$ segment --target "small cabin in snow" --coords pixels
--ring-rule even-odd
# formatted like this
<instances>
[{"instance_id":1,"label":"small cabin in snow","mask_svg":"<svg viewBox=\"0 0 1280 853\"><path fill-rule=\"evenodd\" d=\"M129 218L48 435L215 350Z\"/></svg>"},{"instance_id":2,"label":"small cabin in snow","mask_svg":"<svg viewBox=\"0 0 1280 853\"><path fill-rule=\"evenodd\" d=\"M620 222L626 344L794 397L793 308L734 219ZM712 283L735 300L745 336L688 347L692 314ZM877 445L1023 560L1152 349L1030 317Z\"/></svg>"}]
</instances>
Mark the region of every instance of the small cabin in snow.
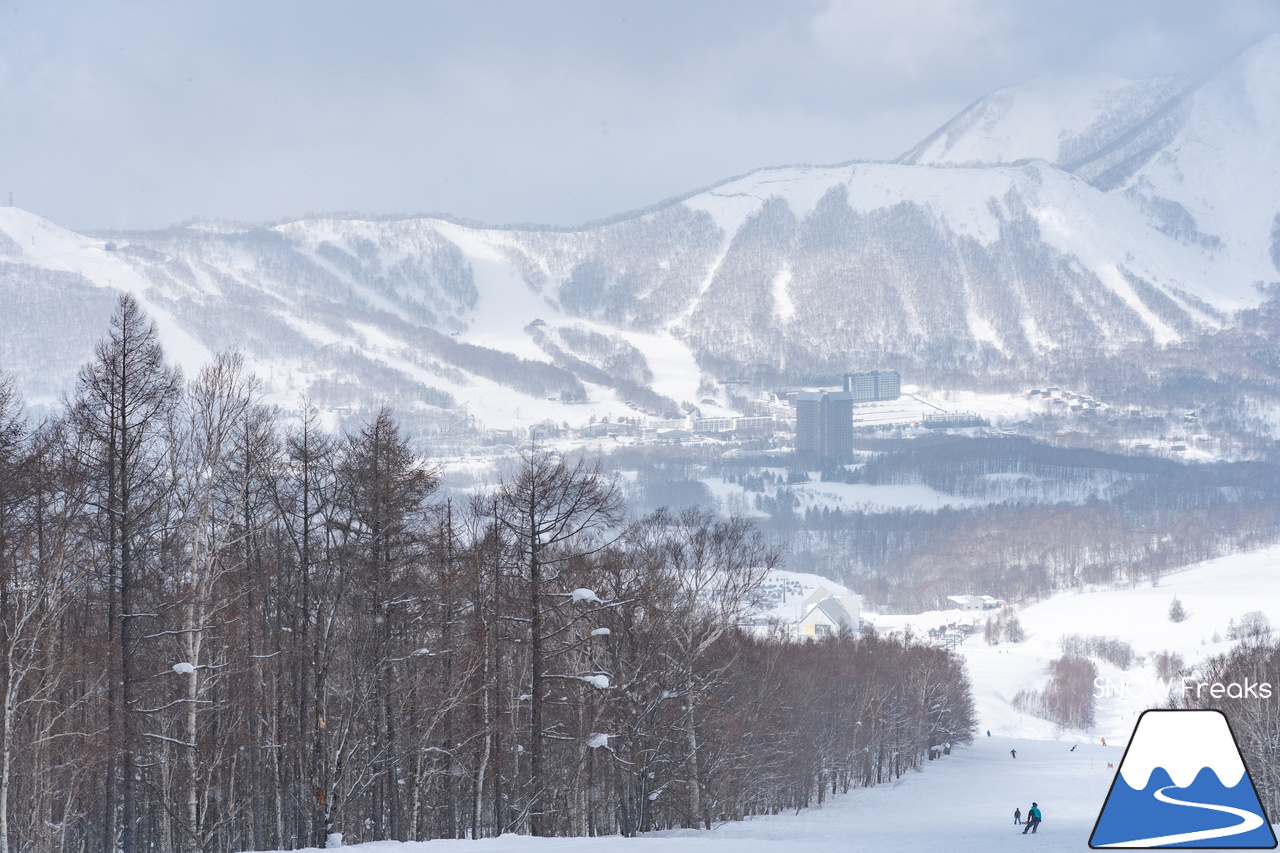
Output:
<instances>
[{"instance_id":1,"label":"small cabin in snow","mask_svg":"<svg viewBox=\"0 0 1280 853\"><path fill-rule=\"evenodd\" d=\"M802 609L803 614L796 624L796 633L799 638L828 636L844 631L855 632L860 629L861 596L854 594L835 595L824 587L819 586L806 600Z\"/></svg>"}]
</instances>

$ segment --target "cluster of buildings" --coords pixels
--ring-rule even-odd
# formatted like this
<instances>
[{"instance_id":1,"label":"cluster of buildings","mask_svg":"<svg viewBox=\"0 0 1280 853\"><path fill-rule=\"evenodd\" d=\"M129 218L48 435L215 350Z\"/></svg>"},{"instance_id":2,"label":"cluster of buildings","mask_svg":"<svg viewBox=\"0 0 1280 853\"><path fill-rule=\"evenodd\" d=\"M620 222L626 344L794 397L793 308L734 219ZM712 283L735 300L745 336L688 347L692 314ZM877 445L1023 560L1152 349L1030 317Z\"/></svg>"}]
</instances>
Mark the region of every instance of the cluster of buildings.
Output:
<instances>
[{"instance_id":1,"label":"cluster of buildings","mask_svg":"<svg viewBox=\"0 0 1280 853\"><path fill-rule=\"evenodd\" d=\"M823 584L804 589L799 582L783 577L763 586L764 598L759 604L763 612L744 624L761 631L772 631L782 626L790 638L797 640L818 639L826 636L856 634L870 627L871 622L863 623L863 596L847 592L836 593ZM928 631L928 636L938 642L954 646L979 629L984 612L1000 611L1006 602L989 595L960 594L947 596L945 614L933 612L921 615L926 617L943 616L952 620ZM874 620L881 630L909 629L918 618L897 616ZM794 595L798 604L786 604L789 595Z\"/></svg>"},{"instance_id":2,"label":"cluster of buildings","mask_svg":"<svg viewBox=\"0 0 1280 853\"><path fill-rule=\"evenodd\" d=\"M979 595L965 594L948 596L948 602L954 605L954 609L965 611L977 611L1001 609L1003 602L988 595Z\"/></svg>"},{"instance_id":3,"label":"cluster of buildings","mask_svg":"<svg viewBox=\"0 0 1280 853\"><path fill-rule=\"evenodd\" d=\"M853 457L853 404L898 399L901 393L900 374L895 370L878 370L844 374L843 391L798 391L793 398L796 411L796 453L843 461Z\"/></svg>"},{"instance_id":4,"label":"cluster of buildings","mask_svg":"<svg viewBox=\"0 0 1280 853\"><path fill-rule=\"evenodd\" d=\"M646 441L679 438L683 436L714 436L720 438L762 436L795 429L796 451L814 458L849 460L853 454L853 409L857 404L898 400L901 395L900 373L894 369L844 373L842 391L821 391L777 392L777 403L790 402L794 410L794 421L784 411L763 415L702 417L696 409L685 417L654 419L631 418L596 421L584 426L567 430L571 437L581 439L618 438L626 437ZM489 430L488 438L498 443L517 440L513 430Z\"/></svg>"},{"instance_id":5,"label":"cluster of buildings","mask_svg":"<svg viewBox=\"0 0 1280 853\"><path fill-rule=\"evenodd\" d=\"M735 417L697 417L693 415L681 418L649 419L643 424L631 420L601 421L571 431L574 438L597 438L627 436L649 439L660 437L659 433L672 434L715 435L732 433L741 436L767 434L775 432L780 428L778 419L775 415Z\"/></svg>"},{"instance_id":6,"label":"cluster of buildings","mask_svg":"<svg viewBox=\"0 0 1280 853\"><path fill-rule=\"evenodd\" d=\"M1044 389L1032 389L1029 394L1030 397L1049 402L1052 406L1066 407L1075 413L1090 413L1107 407L1102 402L1089 396L1063 390L1056 386L1051 386ZM1195 413L1189 413L1194 417Z\"/></svg>"}]
</instances>

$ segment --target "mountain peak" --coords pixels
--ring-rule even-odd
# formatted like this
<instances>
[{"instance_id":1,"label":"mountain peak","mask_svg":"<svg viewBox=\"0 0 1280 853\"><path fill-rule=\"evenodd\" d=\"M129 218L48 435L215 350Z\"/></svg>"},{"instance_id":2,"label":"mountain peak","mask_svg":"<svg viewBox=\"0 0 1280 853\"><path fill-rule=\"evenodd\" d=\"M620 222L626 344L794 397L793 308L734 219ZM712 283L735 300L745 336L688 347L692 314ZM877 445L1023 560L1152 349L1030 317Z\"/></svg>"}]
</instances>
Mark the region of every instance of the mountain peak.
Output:
<instances>
[{"instance_id":1,"label":"mountain peak","mask_svg":"<svg viewBox=\"0 0 1280 853\"><path fill-rule=\"evenodd\" d=\"M1242 59L1256 57L1269 56L1280 60L1280 32L1267 35L1256 41L1239 53L1237 57Z\"/></svg>"},{"instance_id":2,"label":"mountain peak","mask_svg":"<svg viewBox=\"0 0 1280 853\"><path fill-rule=\"evenodd\" d=\"M32 212L16 206L0 207L0 256L16 261L43 262L49 258L81 247L89 243L102 245L102 241L91 241L79 234L62 227Z\"/></svg>"},{"instance_id":3,"label":"mountain peak","mask_svg":"<svg viewBox=\"0 0 1280 853\"><path fill-rule=\"evenodd\" d=\"M1182 86L1174 77L1135 81L1114 75L1096 74L1046 75L995 91L979 99L901 157L895 162L925 165L995 165L1036 158L1058 165L1076 159L1093 138L1103 141L1117 130L1141 120Z\"/></svg>"}]
</instances>

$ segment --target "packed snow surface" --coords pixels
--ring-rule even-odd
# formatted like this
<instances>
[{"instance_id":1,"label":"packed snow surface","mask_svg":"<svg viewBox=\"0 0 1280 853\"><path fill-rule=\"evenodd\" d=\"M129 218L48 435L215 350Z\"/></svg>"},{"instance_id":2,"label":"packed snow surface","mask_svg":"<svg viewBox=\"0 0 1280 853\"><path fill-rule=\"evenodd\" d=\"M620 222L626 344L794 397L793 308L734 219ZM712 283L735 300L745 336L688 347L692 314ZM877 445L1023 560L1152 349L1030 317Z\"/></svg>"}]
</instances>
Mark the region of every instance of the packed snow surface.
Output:
<instances>
[{"instance_id":1,"label":"packed snow surface","mask_svg":"<svg viewBox=\"0 0 1280 853\"><path fill-rule=\"evenodd\" d=\"M509 835L480 841L448 840L415 843L379 842L353 846L358 853L662 853L791 853L799 848L820 853L848 853L852 850L888 852L1024 850L1028 842L1011 818L1016 807L1025 815L1034 800L1045 814L1035 844L1040 851L1076 851L1084 849L1115 772L1106 768L1108 761L1119 762L1121 750L1113 746L1083 745L1071 753L1067 743L984 736L972 746L928 764L923 772L910 772L897 782L834 797L820 808L720 825L711 831L681 830L656 833L638 838L613 837L556 839Z\"/></svg>"}]
</instances>

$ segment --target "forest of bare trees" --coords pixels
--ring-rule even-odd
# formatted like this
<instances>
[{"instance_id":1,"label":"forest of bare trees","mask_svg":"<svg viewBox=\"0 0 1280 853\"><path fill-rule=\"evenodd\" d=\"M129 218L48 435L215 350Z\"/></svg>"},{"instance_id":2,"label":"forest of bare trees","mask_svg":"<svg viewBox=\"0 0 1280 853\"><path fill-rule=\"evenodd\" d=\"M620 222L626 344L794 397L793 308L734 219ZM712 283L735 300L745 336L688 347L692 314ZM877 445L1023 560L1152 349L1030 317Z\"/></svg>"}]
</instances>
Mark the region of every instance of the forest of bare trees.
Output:
<instances>
[{"instance_id":1,"label":"forest of bare trees","mask_svg":"<svg viewBox=\"0 0 1280 853\"><path fill-rule=\"evenodd\" d=\"M886 781L970 738L974 715L964 668L952 654L905 640L848 636L803 645L740 630L751 596L778 557L749 523L695 508L631 518L612 483L593 465L534 446L496 483L465 500L440 497L439 472L412 453L388 409L346 435L326 431L314 406L286 423L262 404L256 380L237 355L221 355L189 381L166 364L152 322L125 296L60 415L32 424L9 383L0 385L0 851L222 851L300 848L343 834L347 841L484 837L510 832L544 835L624 834L701 825L820 803L831 792Z\"/></svg>"},{"instance_id":2,"label":"forest of bare trees","mask_svg":"<svg viewBox=\"0 0 1280 853\"><path fill-rule=\"evenodd\" d=\"M1061 447L1017 437L932 436L908 439L860 438L854 443L862 455L856 466L831 465L817 473L825 480L876 486L918 484L973 501L971 506L945 506L939 509L842 506L802 500L793 484L807 482L815 473L791 459L785 471L774 473L757 458L711 459L687 450L683 456L662 460L630 460L647 492L679 498L678 486L717 476L742 487L756 510L769 516L758 521L759 530L797 566L833 578L893 612L916 612L943 607L956 589L978 590L1011 601L1027 603L1061 589L1116 582L1143 583L1202 560L1269 545L1280 539L1280 467L1266 460L1185 463L1168 459L1109 453L1081 447Z\"/></svg>"}]
</instances>

